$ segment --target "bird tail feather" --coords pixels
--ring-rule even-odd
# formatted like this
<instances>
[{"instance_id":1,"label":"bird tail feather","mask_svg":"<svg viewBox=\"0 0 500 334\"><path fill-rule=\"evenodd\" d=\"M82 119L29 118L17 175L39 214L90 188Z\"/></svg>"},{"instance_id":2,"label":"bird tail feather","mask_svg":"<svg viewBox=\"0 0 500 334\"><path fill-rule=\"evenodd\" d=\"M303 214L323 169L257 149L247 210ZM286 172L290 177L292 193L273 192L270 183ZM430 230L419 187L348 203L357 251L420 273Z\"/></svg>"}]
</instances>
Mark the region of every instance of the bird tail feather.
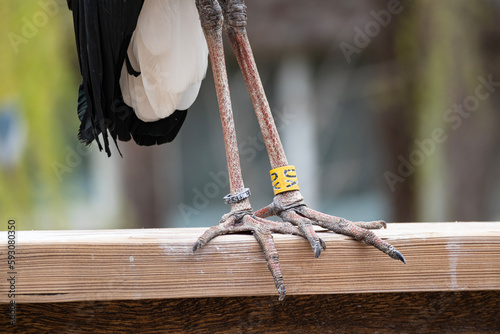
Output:
<instances>
[{"instance_id":1,"label":"bird tail feather","mask_svg":"<svg viewBox=\"0 0 500 334\"><path fill-rule=\"evenodd\" d=\"M146 122L155 121L169 116L176 110L184 110L191 106L198 94L201 82L205 76L208 63L208 50L199 20L198 13L194 1L176 0L147 0L144 4L128 49L128 59L132 68L141 75L133 76L124 64L120 79L120 84L125 103L134 109L138 118Z\"/></svg>"}]
</instances>

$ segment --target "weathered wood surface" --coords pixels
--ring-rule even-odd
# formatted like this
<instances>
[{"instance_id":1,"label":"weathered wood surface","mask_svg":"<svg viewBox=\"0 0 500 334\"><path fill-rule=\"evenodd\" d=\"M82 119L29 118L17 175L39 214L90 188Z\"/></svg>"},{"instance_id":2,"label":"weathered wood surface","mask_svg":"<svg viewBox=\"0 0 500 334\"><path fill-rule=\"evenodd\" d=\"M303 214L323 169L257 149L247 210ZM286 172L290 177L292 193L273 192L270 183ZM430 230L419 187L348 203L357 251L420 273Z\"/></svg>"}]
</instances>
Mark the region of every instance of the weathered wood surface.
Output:
<instances>
[{"instance_id":1,"label":"weathered wood surface","mask_svg":"<svg viewBox=\"0 0 500 334\"><path fill-rule=\"evenodd\" d=\"M450 292L395 293L288 296L284 303L278 302L276 296L218 298L147 300L20 304L18 308L15 327L8 324L7 312L0 312L0 332L35 333L441 333L500 333L500 291L460 291Z\"/></svg>"},{"instance_id":2,"label":"weathered wood surface","mask_svg":"<svg viewBox=\"0 0 500 334\"><path fill-rule=\"evenodd\" d=\"M193 255L191 247L204 228L186 229L102 230L84 231L19 231L16 250L16 303L123 300L206 297L277 296L273 282L258 244L251 235L231 235L219 237ZM431 291L500 290L500 223L422 223L418 224L390 224L387 230L375 231L379 236L396 246L408 260L406 265L392 259L375 249L340 235L327 232L319 232L327 245L327 250L316 260L307 242L299 237L276 235L275 239L279 253L288 296L322 294ZM0 232L0 258L6 259L7 243L7 232ZM1 279L0 303L8 303L8 281ZM6 261L3 273L8 272Z\"/></svg>"}]
</instances>

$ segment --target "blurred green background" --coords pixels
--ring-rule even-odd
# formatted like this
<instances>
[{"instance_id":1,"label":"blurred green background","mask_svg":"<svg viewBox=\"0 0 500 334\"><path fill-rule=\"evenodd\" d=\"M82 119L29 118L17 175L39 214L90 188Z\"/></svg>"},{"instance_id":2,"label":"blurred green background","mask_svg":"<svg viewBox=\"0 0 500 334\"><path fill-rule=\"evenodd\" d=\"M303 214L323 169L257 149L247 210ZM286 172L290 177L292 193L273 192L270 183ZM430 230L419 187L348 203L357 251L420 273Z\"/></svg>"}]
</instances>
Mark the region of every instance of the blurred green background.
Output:
<instances>
[{"instance_id":1,"label":"blurred green background","mask_svg":"<svg viewBox=\"0 0 500 334\"><path fill-rule=\"evenodd\" d=\"M383 219L398 222L415 221L500 220L500 25L500 1L495 0L331 1L255 0L248 3L249 34L264 84L290 163L296 165L303 194L309 206L353 220ZM188 227L214 225L229 208L223 204L222 197L228 193L225 153L213 82L210 71L180 133L173 143L157 147L139 147L132 143L120 143L123 159L115 152L110 159L93 145L85 148L76 138L78 123L76 112L77 89L80 79L71 15L63 0L1 1L0 40L0 213L4 230L8 219L16 219L19 229L75 229L141 227ZM268 159L246 89L232 52L227 49L228 70L245 184L251 188L254 210L266 205L272 200Z\"/></svg>"}]
</instances>

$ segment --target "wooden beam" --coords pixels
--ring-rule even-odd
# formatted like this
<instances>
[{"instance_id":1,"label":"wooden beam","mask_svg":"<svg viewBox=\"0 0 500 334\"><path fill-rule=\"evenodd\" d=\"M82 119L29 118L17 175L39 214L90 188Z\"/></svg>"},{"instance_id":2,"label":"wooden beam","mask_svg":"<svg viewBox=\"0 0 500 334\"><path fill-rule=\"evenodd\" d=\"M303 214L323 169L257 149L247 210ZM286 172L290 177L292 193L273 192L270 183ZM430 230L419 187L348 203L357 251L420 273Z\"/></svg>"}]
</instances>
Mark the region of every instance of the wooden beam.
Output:
<instances>
[{"instance_id":1,"label":"wooden beam","mask_svg":"<svg viewBox=\"0 0 500 334\"><path fill-rule=\"evenodd\" d=\"M206 297L277 296L272 279L257 243L251 235L228 235L217 238L193 255L192 246L204 228L180 229L97 230L87 231L17 231L15 303L123 300ZM345 237L328 232L319 232L327 245L327 250L316 260L307 242L299 237L284 235L275 235L288 295L433 291L484 290L500 290L500 223L434 223L390 224L387 230L376 231L377 235L388 241L404 254L407 260L406 265L392 259L375 249ZM0 232L0 257L6 260L7 246L7 233ZM7 282L4 278L1 284L0 303L9 303Z\"/></svg>"},{"instance_id":2,"label":"wooden beam","mask_svg":"<svg viewBox=\"0 0 500 334\"><path fill-rule=\"evenodd\" d=\"M0 312L0 327L4 333L188 333L500 333L500 319L498 315L500 300L500 291L456 291L444 292L393 293L290 296L281 304L274 296L209 298L164 299L121 301L86 301L80 302L23 304L18 305L15 326L9 325L8 312Z\"/></svg>"}]
</instances>

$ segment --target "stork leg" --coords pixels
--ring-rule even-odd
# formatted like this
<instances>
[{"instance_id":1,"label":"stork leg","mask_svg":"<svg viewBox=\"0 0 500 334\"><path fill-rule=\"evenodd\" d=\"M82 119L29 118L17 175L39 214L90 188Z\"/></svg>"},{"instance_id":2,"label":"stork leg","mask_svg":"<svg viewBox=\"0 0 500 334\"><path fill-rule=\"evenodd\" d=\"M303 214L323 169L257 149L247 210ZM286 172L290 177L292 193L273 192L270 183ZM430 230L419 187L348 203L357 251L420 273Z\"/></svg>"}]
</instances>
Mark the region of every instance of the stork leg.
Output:
<instances>
[{"instance_id":1,"label":"stork leg","mask_svg":"<svg viewBox=\"0 0 500 334\"><path fill-rule=\"evenodd\" d=\"M277 194L270 205L256 212L255 215L263 218L274 215L278 216L285 221L297 226L310 243L316 257L320 255L323 244L312 227L313 225L317 225L337 233L352 237L367 244L377 248L391 257L405 262L404 256L391 245L377 237L370 229L386 228L385 221L359 222L352 222L342 218L321 213L308 208L305 204L302 196L298 190L293 190ZM287 161L269 106L257 69L246 31L246 8L244 0L223 0L224 28L229 38L241 69L253 104L269 157L270 163L273 169L289 165Z\"/></svg>"},{"instance_id":2,"label":"stork leg","mask_svg":"<svg viewBox=\"0 0 500 334\"><path fill-rule=\"evenodd\" d=\"M214 78L223 131L227 159L231 193L227 196L231 206L231 211L222 217L219 224L208 229L196 242L193 247L193 252L202 247L212 239L217 236L229 233L251 232L262 247L265 257L281 299L285 297L285 288L279 262L278 254L271 233L277 233L294 234L304 236L303 232L293 225L269 221L254 215L244 185L242 177L237 143L229 91L222 40L223 17L222 10L217 0L195 0L200 16L200 20L207 42Z\"/></svg>"},{"instance_id":3,"label":"stork leg","mask_svg":"<svg viewBox=\"0 0 500 334\"><path fill-rule=\"evenodd\" d=\"M352 222L341 218L328 215L312 210L305 205L302 196L298 190L289 191L277 194L271 204L253 214L250 203L246 195L242 177L227 78L222 41L222 29L223 25L230 40L246 82L264 139L272 168L287 166L288 164L257 70L246 32L246 8L243 0L196 0L202 26L208 45L213 72L224 135L230 182L230 193L231 211L223 216L219 224L210 228L198 239L193 247L194 252L202 247L215 237L229 233L252 232L262 248L281 300L285 297L285 288L277 251L271 233L293 234L308 239L317 258L326 245L316 234L313 225L318 225L334 232L349 236L379 249L393 258L406 262L404 257L391 245L378 238L370 229L385 228L386 224L382 221L364 222ZM280 216L284 222L276 222L263 219L273 215Z\"/></svg>"}]
</instances>

